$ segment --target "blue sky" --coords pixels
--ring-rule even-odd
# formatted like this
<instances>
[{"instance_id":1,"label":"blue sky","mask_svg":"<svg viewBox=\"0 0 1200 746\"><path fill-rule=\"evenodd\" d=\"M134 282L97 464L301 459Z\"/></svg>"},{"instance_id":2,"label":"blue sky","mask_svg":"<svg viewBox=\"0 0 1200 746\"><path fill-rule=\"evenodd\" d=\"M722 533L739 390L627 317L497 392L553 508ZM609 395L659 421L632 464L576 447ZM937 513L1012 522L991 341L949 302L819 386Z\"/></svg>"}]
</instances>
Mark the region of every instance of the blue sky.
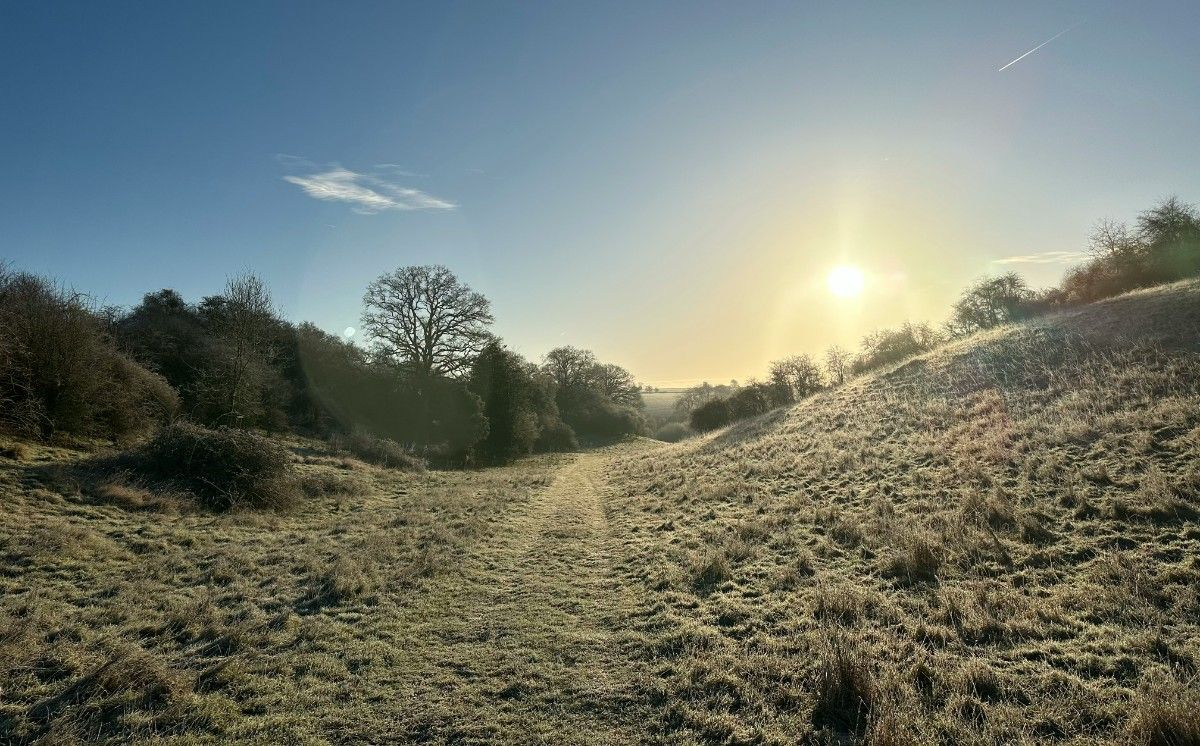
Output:
<instances>
[{"instance_id":1,"label":"blue sky","mask_svg":"<svg viewBox=\"0 0 1200 746\"><path fill-rule=\"evenodd\" d=\"M1048 252L1079 252L1099 217L1128 218L1168 193L1200 202L1200 44L1200 7L1194 3L1123 5L1087 3L926 4L670 3L108 3L0 2L0 155L0 257L126 306L151 289L174 287L193 300L219 290L228 274L251 269L266 278L287 315L338 332L359 322L361 291L379 273L404 264L444 263L493 300L498 334L532 359L563 342L591 348L650 382L666 385L761 375L772 357L855 343L864 332L909 318L939 320L962 285L986 273L1017 268L1039 285L1054 281L1067 265ZM864 268L868 293L853 301L830 298L821 280L831 266L848 261ZM1070 31L1001 73L1002 65L1072 25Z\"/></svg>"}]
</instances>

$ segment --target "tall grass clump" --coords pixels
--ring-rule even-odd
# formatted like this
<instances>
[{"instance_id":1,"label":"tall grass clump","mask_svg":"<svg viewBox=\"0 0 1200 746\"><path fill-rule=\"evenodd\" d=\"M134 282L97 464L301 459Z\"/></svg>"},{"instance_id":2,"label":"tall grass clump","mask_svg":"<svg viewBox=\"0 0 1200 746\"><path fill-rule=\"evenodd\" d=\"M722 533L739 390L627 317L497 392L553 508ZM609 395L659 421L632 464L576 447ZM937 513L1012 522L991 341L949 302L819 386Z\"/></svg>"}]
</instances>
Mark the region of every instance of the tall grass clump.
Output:
<instances>
[{"instance_id":1,"label":"tall grass clump","mask_svg":"<svg viewBox=\"0 0 1200 746\"><path fill-rule=\"evenodd\" d=\"M1140 746L1200 746L1200 692L1174 679L1154 683L1140 691L1135 701L1135 712L1127 727L1128 742Z\"/></svg>"},{"instance_id":2,"label":"tall grass clump","mask_svg":"<svg viewBox=\"0 0 1200 746\"><path fill-rule=\"evenodd\" d=\"M898 582L912 584L935 581L943 562L944 551L940 543L934 537L914 532L903 538L901 545L883 562L882 571L884 575Z\"/></svg>"},{"instance_id":3,"label":"tall grass clump","mask_svg":"<svg viewBox=\"0 0 1200 746\"><path fill-rule=\"evenodd\" d=\"M840 636L832 636L827 641L815 672L815 688L816 699L812 713L812 721L814 726L858 733L867 725L880 694L871 668L869 657L860 647L857 641Z\"/></svg>"},{"instance_id":4,"label":"tall grass clump","mask_svg":"<svg viewBox=\"0 0 1200 746\"><path fill-rule=\"evenodd\" d=\"M190 708L195 696L193 681L167 664L164 660L135 645L126 643L115 645L104 661L55 694L35 702L26 713L37 727L28 739L18 738L8 743L47 743L129 742L180 729L187 718L199 714ZM0 722L0 734L6 724Z\"/></svg>"},{"instance_id":5,"label":"tall grass clump","mask_svg":"<svg viewBox=\"0 0 1200 746\"><path fill-rule=\"evenodd\" d=\"M394 440L375 436L363 430L355 430L347 434L337 432L329 438L330 445L336 450L351 454L365 462L385 467L408 471L422 471L425 467L425 461Z\"/></svg>"},{"instance_id":6,"label":"tall grass clump","mask_svg":"<svg viewBox=\"0 0 1200 746\"><path fill-rule=\"evenodd\" d=\"M164 428L135 453L140 471L192 493L205 508L224 510L240 507L282 509L291 506L299 493L300 483L292 468L287 450L269 439L254 432L229 428L211 429L180 421Z\"/></svg>"}]
</instances>

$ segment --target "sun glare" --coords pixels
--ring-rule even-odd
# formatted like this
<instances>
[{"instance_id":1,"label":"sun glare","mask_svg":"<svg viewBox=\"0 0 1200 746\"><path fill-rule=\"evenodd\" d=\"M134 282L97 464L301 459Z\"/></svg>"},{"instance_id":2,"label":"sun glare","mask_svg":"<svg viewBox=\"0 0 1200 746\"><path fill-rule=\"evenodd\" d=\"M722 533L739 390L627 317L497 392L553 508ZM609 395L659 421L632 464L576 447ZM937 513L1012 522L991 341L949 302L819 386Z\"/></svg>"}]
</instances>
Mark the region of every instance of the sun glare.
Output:
<instances>
[{"instance_id":1,"label":"sun glare","mask_svg":"<svg viewBox=\"0 0 1200 746\"><path fill-rule=\"evenodd\" d=\"M839 297L847 298L854 297L860 294L864 286L864 274L858 267L851 265L842 265L833 268L827 276L826 282L830 292Z\"/></svg>"}]
</instances>

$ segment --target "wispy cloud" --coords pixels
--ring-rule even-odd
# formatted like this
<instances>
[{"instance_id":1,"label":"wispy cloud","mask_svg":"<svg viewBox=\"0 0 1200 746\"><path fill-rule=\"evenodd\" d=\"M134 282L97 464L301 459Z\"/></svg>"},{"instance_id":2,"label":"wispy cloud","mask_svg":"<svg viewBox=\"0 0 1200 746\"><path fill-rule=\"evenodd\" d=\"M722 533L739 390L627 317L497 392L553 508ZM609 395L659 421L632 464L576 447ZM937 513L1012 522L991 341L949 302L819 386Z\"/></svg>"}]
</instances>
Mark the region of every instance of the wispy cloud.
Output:
<instances>
[{"instance_id":1,"label":"wispy cloud","mask_svg":"<svg viewBox=\"0 0 1200 746\"><path fill-rule=\"evenodd\" d=\"M997 72L1002 72L1008 68L1054 41L1073 29L1080 25L1081 21L1063 30L999 68Z\"/></svg>"},{"instance_id":2,"label":"wispy cloud","mask_svg":"<svg viewBox=\"0 0 1200 746\"><path fill-rule=\"evenodd\" d=\"M1049 251L1035 254L1017 255L994 260L993 263L1000 264L1064 264L1079 261L1089 256L1086 252L1074 251Z\"/></svg>"},{"instance_id":3,"label":"wispy cloud","mask_svg":"<svg viewBox=\"0 0 1200 746\"><path fill-rule=\"evenodd\" d=\"M398 164L388 163L375 164L373 168L377 171L390 173L396 176L423 178L427 176L427 174L416 173Z\"/></svg>"},{"instance_id":4,"label":"wispy cloud","mask_svg":"<svg viewBox=\"0 0 1200 746\"><path fill-rule=\"evenodd\" d=\"M279 157L280 162L291 167L304 167L308 172L317 169L314 173L283 176L284 180L299 187L309 196L319 200L342 202L352 205L353 211L362 214L374 214L386 211L448 210L456 208L454 203L397 183L391 175L356 172L336 164L319 168L304 159L293 156Z\"/></svg>"}]
</instances>

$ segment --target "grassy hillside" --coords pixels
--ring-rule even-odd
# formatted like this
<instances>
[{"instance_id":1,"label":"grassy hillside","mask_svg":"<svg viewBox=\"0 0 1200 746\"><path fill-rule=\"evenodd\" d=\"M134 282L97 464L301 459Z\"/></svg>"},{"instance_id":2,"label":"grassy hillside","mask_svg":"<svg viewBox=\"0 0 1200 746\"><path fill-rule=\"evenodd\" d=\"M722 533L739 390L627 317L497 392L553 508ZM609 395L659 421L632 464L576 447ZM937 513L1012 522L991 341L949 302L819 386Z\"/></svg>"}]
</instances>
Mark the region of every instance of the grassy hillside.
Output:
<instances>
[{"instance_id":1,"label":"grassy hillside","mask_svg":"<svg viewBox=\"0 0 1200 746\"><path fill-rule=\"evenodd\" d=\"M875 743L1137 742L1180 745L1200 743L1200 399L1200 284L1192 282L1126 296L1024 327L997 330L705 438L624 460L616 471L619 494L608 506L626 548L623 567L647 592L647 613L638 626L644 659L654 660L659 737L700 742L788 742L859 737Z\"/></svg>"},{"instance_id":2,"label":"grassy hillside","mask_svg":"<svg viewBox=\"0 0 1200 746\"><path fill-rule=\"evenodd\" d=\"M529 458L507 468L411 474L372 467L300 439L285 441L297 469L319 488L292 510L210 513L173 494L82 478L75 466L88 452L0 441L0 742L596 743L1199 743L1200 721L1200 283L1130 295L1019 328L997 330L711 435L670 446L639 439L587 453Z\"/></svg>"}]
</instances>

